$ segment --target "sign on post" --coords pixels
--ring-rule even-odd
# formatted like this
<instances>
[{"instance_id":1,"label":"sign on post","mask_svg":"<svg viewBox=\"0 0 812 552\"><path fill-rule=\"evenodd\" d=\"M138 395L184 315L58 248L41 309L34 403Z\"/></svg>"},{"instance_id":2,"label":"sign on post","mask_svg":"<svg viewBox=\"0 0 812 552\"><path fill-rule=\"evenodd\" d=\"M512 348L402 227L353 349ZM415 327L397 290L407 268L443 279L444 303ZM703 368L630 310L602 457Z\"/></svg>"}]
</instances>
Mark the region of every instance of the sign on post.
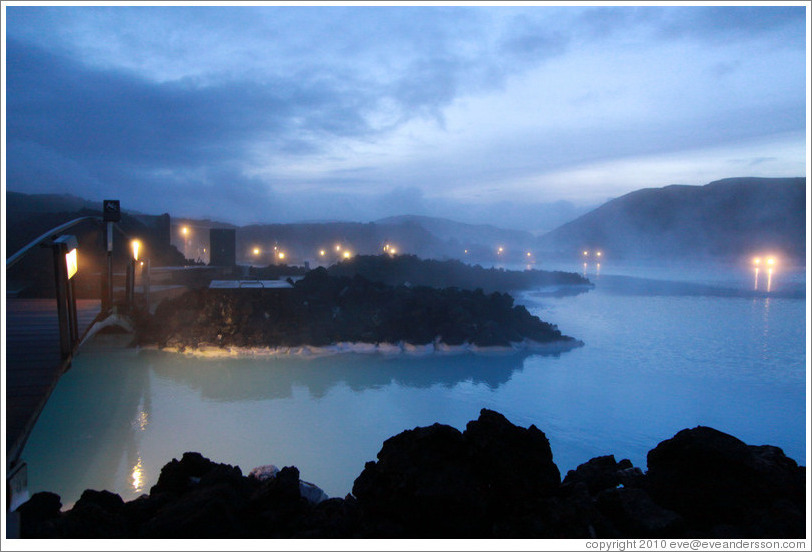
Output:
<instances>
[{"instance_id":1,"label":"sign on post","mask_svg":"<svg viewBox=\"0 0 812 552\"><path fill-rule=\"evenodd\" d=\"M120 200L103 200L103 222L119 222L121 219Z\"/></svg>"}]
</instances>

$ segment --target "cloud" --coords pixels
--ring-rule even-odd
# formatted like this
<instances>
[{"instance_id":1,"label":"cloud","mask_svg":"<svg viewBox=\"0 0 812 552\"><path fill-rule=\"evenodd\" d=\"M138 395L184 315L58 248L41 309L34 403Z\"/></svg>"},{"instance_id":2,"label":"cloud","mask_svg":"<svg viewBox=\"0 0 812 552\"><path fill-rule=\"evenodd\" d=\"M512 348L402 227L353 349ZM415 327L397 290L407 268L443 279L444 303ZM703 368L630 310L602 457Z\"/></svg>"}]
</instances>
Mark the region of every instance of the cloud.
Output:
<instances>
[{"instance_id":1,"label":"cloud","mask_svg":"<svg viewBox=\"0 0 812 552\"><path fill-rule=\"evenodd\" d=\"M696 184L706 183L731 166L727 159L742 157L742 166L786 172L800 165L784 150L738 154L741 142L797 134L806 127L805 17L802 9L756 7L740 10L693 7L319 7L24 7L7 7L7 184L11 190L130 195L142 208L191 215L195 210L218 219L218 208L243 221L313 219L372 220L398 211L461 218L474 214L495 222L532 224L532 211L507 205L545 205L560 199L610 197L630 191L634 183L662 178L701 149L731 152L727 157L694 164Z\"/></svg>"}]
</instances>

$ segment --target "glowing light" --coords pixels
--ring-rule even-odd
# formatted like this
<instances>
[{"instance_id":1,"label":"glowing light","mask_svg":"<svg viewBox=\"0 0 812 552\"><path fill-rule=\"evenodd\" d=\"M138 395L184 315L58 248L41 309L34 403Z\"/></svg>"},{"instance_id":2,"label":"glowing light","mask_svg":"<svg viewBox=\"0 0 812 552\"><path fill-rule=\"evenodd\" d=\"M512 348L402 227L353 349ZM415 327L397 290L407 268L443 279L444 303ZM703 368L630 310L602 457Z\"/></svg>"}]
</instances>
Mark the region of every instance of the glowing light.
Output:
<instances>
[{"instance_id":1,"label":"glowing light","mask_svg":"<svg viewBox=\"0 0 812 552\"><path fill-rule=\"evenodd\" d=\"M526 255L527 257L531 257L532 256L531 252L527 252Z\"/></svg>"},{"instance_id":2,"label":"glowing light","mask_svg":"<svg viewBox=\"0 0 812 552\"><path fill-rule=\"evenodd\" d=\"M602 256L602 252L601 251L597 251L596 254L597 257L601 257Z\"/></svg>"},{"instance_id":3,"label":"glowing light","mask_svg":"<svg viewBox=\"0 0 812 552\"><path fill-rule=\"evenodd\" d=\"M133 259L138 262L139 250L141 245L139 241L134 239L131 243L131 245L133 253Z\"/></svg>"},{"instance_id":4,"label":"glowing light","mask_svg":"<svg viewBox=\"0 0 812 552\"><path fill-rule=\"evenodd\" d=\"M341 245L339 244L337 244L335 248L336 252L342 251L341 250Z\"/></svg>"},{"instance_id":5,"label":"glowing light","mask_svg":"<svg viewBox=\"0 0 812 552\"><path fill-rule=\"evenodd\" d=\"M319 251L319 255L323 257L324 256L326 255L326 251L323 249Z\"/></svg>"},{"instance_id":6,"label":"glowing light","mask_svg":"<svg viewBox=\"0 0 812 552\"><path fill-rule=\"evenodd\" d=\"M345 250L343 254L343 256L345 259L349 259L351 256L352 255L350 251L346 250Z\"/></svg>"},{"instance_id":7,"label":"glowing light","mask_svg":"<svg viewBox=\"0 0 812 552\"><path fill-rule=\"evenodd\" d=\"M390 247L389 252L392 256L393 255L397 254L397 249L393 247Z\"/></svg>"},{"instance_id":8,"label":"glowing light","mask_svg":"<svg viewBox=\"0 0 812 552\"><path fill-rule=\"evenodd\" d=\"M504 248L500 246L499 248L498 246L497 252L498 254L502 254L504 250Z\"/></svg>"},{"instance_id":9,"label":"glowing light","mask_svg":"<svg viewBox=\"0 0 812 552\"><path fill-rule=\"evenodd\" d=\"M256 247L253 249L253 253L256 257L257 256L259 255L261 251L260 248Z\"/></svg>"},{"instance_id":10,"label":"glowing light","mask_svg":"<svg viewBox=\"0 0 812 552\"><path fill-rule=\"evenodd\" d=\"M769 293L771 290L771 281L773 272L773 268L769 268L768 271L767 289L765 290ZM769 259L768 262L769 264Z\"/></svg>"},{"instance_id":11,"label":"glowing light","mask_svg":"<svg viewBox=\"0 0 812 552\"><path fill-rule=\"evenodd\" d=\"M141 457L139 456L137 461L135 465L133 466L131 474L133 491L137 492L141 492L144 488L144 483L143 462Z\"/></svg>"},{"instance_id":12,"label":"glowing light","mask_svg":"<svg viewBox=\"0 0 812 552\"><path fill-rule=\"evenodd\" d=\"M775 265L776 261L776 259L772 257L771 257L766 260L767 264L773 266L771 265Z\"/></svg>"},{"instance_id":13,"label":"glowing light","mask_svg":"<svg viewBox=\"0 0 812 552\"><path fill-rule=\"evenodd\" d=\"M181 228L181 232L184 236L188 235L189 231L189 228L186 226L184 226Z\"/></svg>"},{"instance_id":14,"label":"glowing light","mask_svg":"<svg viewBox=\"0 0 812 552\"><path fill-rule=\"evenodd\" d=\"M760 257L754 257L752 261L754 265L758 266L759 265L760 265L762 260L761 259Z\"/></svg>"},{"instance_id":15,"label":"glowing light","mask_svg":"<svg viewBox=\"0 0 812 552\"><path fill-rule=\"evenodd\" d=\"M285 253L280 251L278 254L278 258L281 260L285 258Z\"/></svg>"},{"instance_id":16,"label":"glowing light","mask_svg":"<svg viewBox=\"0 0 812 552\"><path fill-rule=\"evenodd\" d=\"M70 280L78 271L78 252L75 248L65 254L67 270L67 276Z\"/></svg>"},{"instance_id":17,"label":"glowing light","mask_svg":"<svg viewBox=\"0 0 812 552\"><path fill-rule=\"evenodd\" d=\"M465 249L464 252L466 254L468 254L469 251L467 250L469 249Z\"/></svg>"},{"instance_id":18,"label":"glowing light","mask_svg":"<svg viewBox=\"0 0 812 552\"><path fill-rule=\"evenodd\" d=\"M588 251L584 250L586 251L583 251L583 255L586 256L588 256Z\"/></svg>"}]
</instances>

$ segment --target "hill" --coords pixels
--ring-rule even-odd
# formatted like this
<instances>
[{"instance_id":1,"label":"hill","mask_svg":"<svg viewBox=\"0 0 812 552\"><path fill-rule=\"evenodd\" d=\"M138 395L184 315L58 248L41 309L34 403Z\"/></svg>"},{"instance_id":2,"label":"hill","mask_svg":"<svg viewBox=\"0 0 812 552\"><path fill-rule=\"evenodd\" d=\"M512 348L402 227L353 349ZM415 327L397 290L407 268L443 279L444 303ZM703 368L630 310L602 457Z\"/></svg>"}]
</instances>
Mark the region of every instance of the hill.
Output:
<instances>
[{"instance_id":1,"label":"hill","mask_svg":"<svg viewBox=\"0 0 812 552\"><path fill-rule=\"evenodd\" d=\"M703 186L676 185L639 190L615 199L541 237L538 242L539 249L564 255L580 254L580 250L599 249L615 258L687 258L708 257L730 260L748 256L760 251L768 251L797 260L805 260L805 198L806 178L733 178L716 181Z\"/></svg>"},{"instance_id":2,"label":"hill","mask_svg":"<svg viewBox=\"0 0 812 552\"><path fill-rule=\"evenodd\" d=\"M536 240L531 233L483 225L472 225L439 218L406 215L387 218L367 223L338 222L270 224L244 226L237 229L237 245L238 257L257 248L260 252L257 258L245 259L260 265L272 260L273 248L277 247L285 252L287 261L297 263L314 259L318 262L331 263L342 259L343 252L348 250L353 254L373 255L382 253L388 244L400 253L414 254L426 258L451 258L464 259L469 262L489 262L497 260L497 247L505 246L501 261L513 260L521 261L525 250ZM315 257L320 250L326 251L323 258Z\"/></svg>"}]
</instances>

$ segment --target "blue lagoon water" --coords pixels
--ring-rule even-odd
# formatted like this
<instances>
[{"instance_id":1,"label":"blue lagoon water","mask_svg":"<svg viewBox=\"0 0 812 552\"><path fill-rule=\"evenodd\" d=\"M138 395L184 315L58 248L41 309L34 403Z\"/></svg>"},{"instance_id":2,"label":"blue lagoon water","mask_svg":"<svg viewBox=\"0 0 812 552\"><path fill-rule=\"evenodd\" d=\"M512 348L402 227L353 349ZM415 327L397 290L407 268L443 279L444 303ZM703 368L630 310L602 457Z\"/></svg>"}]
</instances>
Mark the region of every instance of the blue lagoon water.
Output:
<instances>
[{"instance_id":1,"label":"blue lagoon water","mask_svg":"<svg viewBox=\"0 0 812 552\"><path fill-rule=\"evenodd\" d=\"M404 430L437 422L463 429L484 407L498 411L519 426L534 424L546 433L562 475L594 456L612 454L646 469L646 452L681 429L704 424L734 435L748 443L776 445L801 464L806 464L806 305L803 273L776 275L771 295L748 296L752 275L733 270L648 272L654 278L640 279L642 268L605 266L600 274L587 267L595 288L583 294L560 297L540 289L517 295L517 302L586 344L581 348L555 355L512 354L404 356L345 354L315 358L291 357L223 359L201 359L152 350L121 349L112 337L100 337L83 349L49 401L22 455L29 466L29 492L48 490L60 494L65 505L75 502L85 488L110 490L129 500L150 491L164 464L188 451L198 451L215 461L241 466L244 473L261 464L297 465L303 479L319 484L330 496L345 496L367 461L374 460L384 440Z\"/></svg>"}]
</instances>

